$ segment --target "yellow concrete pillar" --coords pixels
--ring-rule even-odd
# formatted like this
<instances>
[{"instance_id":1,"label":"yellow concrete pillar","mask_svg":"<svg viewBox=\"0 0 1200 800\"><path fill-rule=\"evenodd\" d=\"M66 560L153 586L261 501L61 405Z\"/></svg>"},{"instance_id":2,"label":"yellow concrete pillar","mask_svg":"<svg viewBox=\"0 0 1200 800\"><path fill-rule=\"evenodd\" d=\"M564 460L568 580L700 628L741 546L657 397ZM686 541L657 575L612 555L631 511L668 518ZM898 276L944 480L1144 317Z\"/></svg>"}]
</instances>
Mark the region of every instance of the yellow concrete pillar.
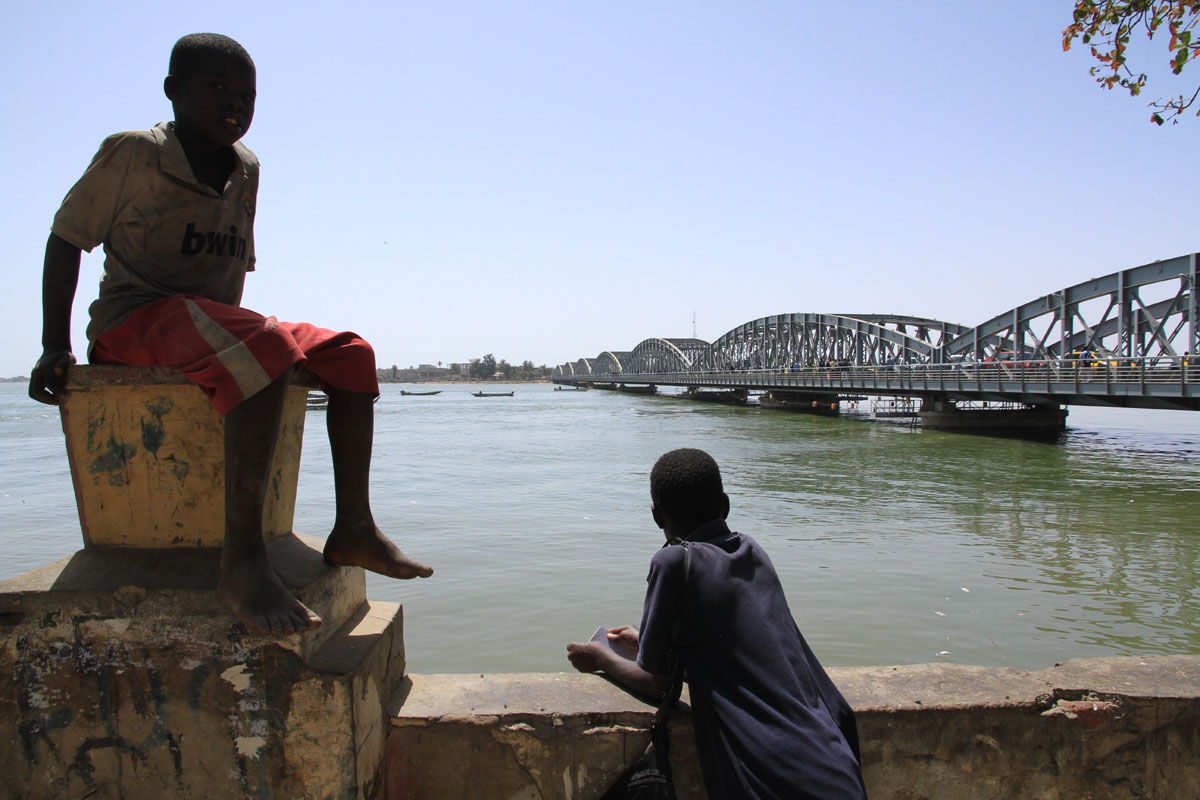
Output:
<instances>
[{"instance_id":1,"label":"yellow concrete pillar","mask_svg":"<svg viewBox=\"0 0 1200 800\"><path fill-rule=\"evenodd\" d=\"M198 387L170 368L80 365L69 370L69 390L60 407L64 433L85 545L131 547L219 547L224 537L224 423ZM293 519L308 386L292 385L287 392L263 516L264 534L270 539L291 533Z\"/></svg>"}]
</instances>

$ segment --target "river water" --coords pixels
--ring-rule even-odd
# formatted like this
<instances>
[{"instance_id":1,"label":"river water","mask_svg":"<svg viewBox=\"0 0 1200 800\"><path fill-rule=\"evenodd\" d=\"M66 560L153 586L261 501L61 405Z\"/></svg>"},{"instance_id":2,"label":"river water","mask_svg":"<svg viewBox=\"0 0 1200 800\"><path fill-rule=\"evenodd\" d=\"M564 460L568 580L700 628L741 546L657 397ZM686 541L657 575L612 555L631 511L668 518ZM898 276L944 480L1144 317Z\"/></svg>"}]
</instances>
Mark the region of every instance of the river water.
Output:
<instances>
[{"instance_id":1,"label":"river water","mask_svg":"<svg viewBox=\"0 0 1200 800\"><path fill-rule=\"evenodd\" d=\"M677 447L701 447L722 466L732 506L730 525L759 539L776 563L797 622L826 666L947 662L1040 669L1073 657L1200 653L1200 413L1072 407L1065 436L1048 443L922 431L903 424L827 418L599 391L557 392L549 385L488 386L489 391L516 391L512 398L474 398L462 384L406 388L444 391L431 397L401 396L399 385L385 385L377 406L372 498L377 522L407 551L437 568L429 580L402 582L369 576L368 595L402 603L410 672L564 671L566 642L586 638L599 626L638 622L648 560L662 539L649 514L648 473L658 455ZM73 552L81 542L57 410L29 401L21 384L0 384L0 580ZM324 536L333 518L332 480L322 412L309 412L295 529Z\"/></svg>"}]
</instances>

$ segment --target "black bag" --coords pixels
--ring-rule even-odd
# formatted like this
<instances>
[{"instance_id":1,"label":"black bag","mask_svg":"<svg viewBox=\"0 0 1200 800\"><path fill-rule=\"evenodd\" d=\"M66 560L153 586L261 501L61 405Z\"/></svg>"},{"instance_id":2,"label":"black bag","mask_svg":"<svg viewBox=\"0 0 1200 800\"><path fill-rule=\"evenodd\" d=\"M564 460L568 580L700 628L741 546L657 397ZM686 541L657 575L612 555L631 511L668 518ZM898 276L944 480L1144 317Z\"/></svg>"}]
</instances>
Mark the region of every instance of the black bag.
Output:
<instances>
[{"instance_id":1,"label":"black bag","mask_svg":"<svg viewBox=\"0 0 1200 800\"><path fill-rule=\"evenodd\" d=\"M600 800L675 800L676 797L670 772L669 760L658 750L652 742L644 752L603 796Z\"/></svg>"},{"instance_id":2,"label":"black bag","mask_svg":"<svg viewBox=\"0 0 1200 800\"><path fill-rule=\"evenodd\" d=\"M601 800L675 800L676 796L672 779L669 757L668 715L671 708L680 696L682 685L682 667L672 653L669 657L673 663L670 670L670 681L661 704L654 717L651 729L651 741L642 755L637 758L610 789L602 796Z\"/></svg>"},{"instance_id":3,"label":"black bag","mask_svg":"<svg viewBox=\"0 0 1200 800\"><path fill-rule=\"evenodd\" d=\"M669 759L668 716L671 708L681 695L683 668L674 651L668 651L669 683L654 717L651 729L651 741L642 755L638 757L607 792L602 796L601 800L676 800ZM681 544L684 548L684 575L686 580L689 556L689 549L686 542L672 540L669 544ZM678 619L674 636L678 637Z\"/></svg>"}]
</instances>

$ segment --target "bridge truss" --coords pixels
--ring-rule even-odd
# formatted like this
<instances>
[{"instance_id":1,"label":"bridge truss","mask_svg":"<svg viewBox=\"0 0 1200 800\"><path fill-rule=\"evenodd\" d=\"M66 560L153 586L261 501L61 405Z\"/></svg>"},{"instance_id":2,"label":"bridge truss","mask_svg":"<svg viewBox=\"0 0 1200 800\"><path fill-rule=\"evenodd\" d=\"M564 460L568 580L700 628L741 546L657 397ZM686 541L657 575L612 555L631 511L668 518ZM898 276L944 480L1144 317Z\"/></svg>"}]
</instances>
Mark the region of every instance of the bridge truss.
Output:
<instances>
[{"instance_id":1,"label":"bridge truss","mask_svg":"<svg viewBox=\"0 0 1200 800\"><path fill-rule=\"evenodd\" d=\"M974 327L932 319L899 315L794 313L762 317L734 328L710 344L698 339L648 338L630 351L602 351L599 356L556 367L555 380L730 387L911 395L958 400L1004 400L1032 404L1081 403L1200 409L1200 336L1196 253L1129 269L1086 281L1028 302Z\"/></svg>"},{"instance_id":2,"label":"bridge truss","mask_svg":"<svg viewBox=\"0 0 1200 800\"><path fill-rule=\"evenodd\" d=\"M697 368L703 370L741 370L790 368L794 365L807 366L826 365L832 362L859 365L875 365L928 362L950 337L968 331L965 326L925 318L889 315L838 315L793 313L760 318L737 327L718 339L695 360Z\"/></svg>"},{"instance_id":3,"label":"bridge truss","mask_svg":"<svg viewBox=\"0 0 1200 800\"><path fill-rule=\"evenodd\" d=\"M1087 354L1116 356L1125 360L1136 360L1150 367L1176 363L1184 354L1196 354L1200 341L1197 320L1197 255L1193 254L1126 270L1084 282L1026 303L958 335L944 347L945 357L961 356L984 362L1003 353L1012 353L1010 360L1058 360Z\"/></svg>"},{"instance_id":4,"label":"bridge truss","mask_svg":"<svg viewBox=\"0 0 1200 800\"><path fill-rule=\"evenodd\" d=\"M625 370L625 365L629 363L631 352L627 351L603 351L594 360L594 364L597 374L608 375L621 375Z\"/></svg>"}]
</instances>

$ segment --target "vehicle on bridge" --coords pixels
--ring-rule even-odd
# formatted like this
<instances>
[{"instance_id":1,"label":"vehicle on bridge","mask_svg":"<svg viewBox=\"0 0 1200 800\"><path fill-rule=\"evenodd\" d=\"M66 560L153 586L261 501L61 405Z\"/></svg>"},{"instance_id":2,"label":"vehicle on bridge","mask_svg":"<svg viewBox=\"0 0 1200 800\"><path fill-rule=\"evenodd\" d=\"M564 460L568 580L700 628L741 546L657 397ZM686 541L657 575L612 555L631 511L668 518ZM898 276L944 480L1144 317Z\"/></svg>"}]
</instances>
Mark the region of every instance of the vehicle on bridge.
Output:
<instances>
[{"instance_id":1,"label":"vehicle on bridge","mask_svg":"<svg viewBox=\"0 0 1200 800\"><path fill-rule=\"evenodd\" d=\"M1012 366L1025 368L1034 366L1038 363L1029 359L1027 355L1022 355L1019 359L1017 353L1011 350L998 350L984 359L982 363L990 365L998 364L1005 366Z\"/></svg>"},{"instance_id":2,"label":"vehicle on bridge","mask_svg":"<svg viewBox=\"0 0 1200 800\"><path fill-rule=\"evenodd\" d=\"M1101 349L1094 350L1080 350L1072 351L1063 361L1078 361L1084 366L1095 368L1107 366L1114 368L1120 366L1118 358L1111 352Z\"/></svg>"}]
</instances>

